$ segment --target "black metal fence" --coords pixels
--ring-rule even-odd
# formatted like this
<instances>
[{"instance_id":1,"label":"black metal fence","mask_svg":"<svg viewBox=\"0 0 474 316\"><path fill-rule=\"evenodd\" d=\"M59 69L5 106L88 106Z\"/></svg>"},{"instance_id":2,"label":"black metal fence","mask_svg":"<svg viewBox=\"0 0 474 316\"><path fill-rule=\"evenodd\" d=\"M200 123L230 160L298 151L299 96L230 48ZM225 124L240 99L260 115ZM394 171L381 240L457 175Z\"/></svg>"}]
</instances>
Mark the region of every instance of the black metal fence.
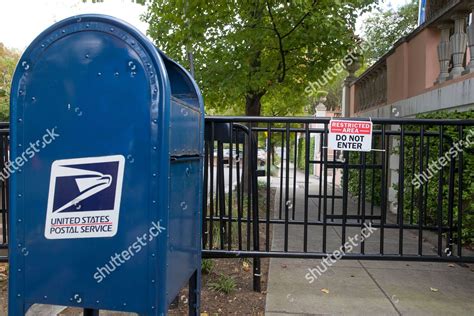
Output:
<instances>
[{"instance_id":1,"label":"black metal fence","mask_svg":"<svg viewBox=\"0 0 474 316\"><path fill-rule=\"evenodd\" d=\"M469 248L474 242L474 194L470 191L474 184L474 149L470 140L474 130L474 120L373 119L374 128L371 152L363 153L331 150L327 148L329 118L207 117L206 122L206 134L203 217L203 256L209 258L242 257L254 258L254 275L260 276L260 257L319 258L335 255L337 249L344 259L474 262L474 254ZM8 233L8 153L8 124L1 124L0 165L2 171L0 212L0 261L7 261ZM355 243L351 242L356 236L367 236ZM257 290L260 284L256 277L254 286Z\"/></svg>"},{"instance_id":2,"label":"black metal fence","mask_svg":"<svg viewBox=\"0 0 474 316\"><path fill-rule=\"evenodd\" d=\"M204 198L203 235L203 253L205 257L272 257L317 258L333 255L337 249L344 259L474 262L474 254L468 249L474 243L474 195L469 191L474 182L474 176L470 171L474 166L474 146L470 146L471 133L474 133L474 120L373 119L374 128L371 152L354 152L331 150L327 148L329 118L208 117L206 131L205 185L208 189ZM369 232L370 236L365 237L360 242L352 243L351 239ZM258 274L258 260L254 266L254 273Z\"/></svg>"}]
</instances>

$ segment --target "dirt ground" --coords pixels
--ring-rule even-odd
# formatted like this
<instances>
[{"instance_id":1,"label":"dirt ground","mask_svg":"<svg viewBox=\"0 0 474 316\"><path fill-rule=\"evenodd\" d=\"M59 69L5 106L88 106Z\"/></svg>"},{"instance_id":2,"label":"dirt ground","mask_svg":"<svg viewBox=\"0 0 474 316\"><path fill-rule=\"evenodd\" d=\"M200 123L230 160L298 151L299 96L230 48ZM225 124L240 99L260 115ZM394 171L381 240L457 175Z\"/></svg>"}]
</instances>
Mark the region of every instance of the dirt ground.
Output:
<instances>
[{"instance_id":1,"label":"dirt ground","mask_svg":"<svg viewBox=\"0 0 474 316\"><path fill-rule=\"evenodd\" d=\"M7 306L7 293L8 283L7 279L8 269L8 265L5 263L0 263L0 316L4 315L8 315L6 310Z\"/></svg>"},{"instance_id":2,"label":"dirt ground","mask_svg":"<svg viewBox=\"0 0 474 316\"><path fill-rule=\"evenodd\" d=\"M212 270L209 274L203 274L202 284L201 307L201 315L217 316L218 315L264 315L269 259L263 259L261 262L262 273L261 282L261 293L253 292L253 284L251 260L249 268L245 263L249 261L230 259L214 259L215 264ZM236 289L228 295L211 289L210 284L215 283L221 274L234 278L236 285ZM180 302L177 309L170 309L169 315L187 315L187 290L180 293Z\"/></svg>"}]
</instances>

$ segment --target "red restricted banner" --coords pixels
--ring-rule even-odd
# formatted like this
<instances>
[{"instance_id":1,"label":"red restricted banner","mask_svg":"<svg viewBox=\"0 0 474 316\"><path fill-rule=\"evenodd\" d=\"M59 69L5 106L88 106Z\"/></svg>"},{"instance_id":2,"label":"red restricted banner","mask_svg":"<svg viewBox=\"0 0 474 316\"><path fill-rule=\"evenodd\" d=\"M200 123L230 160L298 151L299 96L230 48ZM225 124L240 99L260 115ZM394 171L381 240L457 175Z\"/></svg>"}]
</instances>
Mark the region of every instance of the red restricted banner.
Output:
<instances>
[{"instance_id":1,"label":"red restricted banner","mask_svg":"<svg viewBox=\"0 0 474 316\"><path fill-rule=\"evenodd\" d=\"M367 135L372 133L372 124L369 122L353 121L331 120L329 130L330 128L330 133L356 134L367 134Z\"/></svg>"}]
</instances>

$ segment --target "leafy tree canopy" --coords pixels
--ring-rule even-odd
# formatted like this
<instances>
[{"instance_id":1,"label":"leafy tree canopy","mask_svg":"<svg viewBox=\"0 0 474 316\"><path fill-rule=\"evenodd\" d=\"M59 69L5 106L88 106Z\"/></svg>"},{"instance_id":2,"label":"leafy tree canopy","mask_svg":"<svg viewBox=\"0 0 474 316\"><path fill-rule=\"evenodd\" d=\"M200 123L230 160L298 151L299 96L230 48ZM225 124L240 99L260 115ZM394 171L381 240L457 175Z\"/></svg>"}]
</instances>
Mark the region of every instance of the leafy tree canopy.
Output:
<instances>
[{"instance_id":1,"label":"leafy tree canopy","mask_svg":"<svg viewBox=\"0 0 474 316\"><path fill-rule=\"evenodd\" d=\"M372 44L365 57L372 61L376 61L377 60L390 50L394 43L404 36L412 32L417 27L418 15L418 0L412 0L409 3L401 7L397 10L391 8L385 11L379 6L377 10L365 21L363 31L368 42Z\"/></svg>"},{"instance_id":2,"label":"leafy tree canopy","mask_svg":"<svg viewBox=\"0 0 474 316\"><path fill-rule=\"evenodd\" d=\"M9 108L10 88L12 76L16 65L19 58L19 52L10 50L7 48L0 42L0 121L8 121L9 117Z\"/></svg>"},{"instance_id":3,"label":"leafy tree canopy","mask_svg":"<svg viewBox=\"0 0 474 316\"><path fill-rule=\"evenodd\" d=\"M177 0L173 1L156 0L149 1L148 11L144 18L149 24L149 34L154 40L157 46L183 65L188 65L187 51L194 52L195 75L204 95L208 112L227 113L254 115L286 115L298 113L307 105L307 96L304 91L309 81L313 81L319 78L327 68L343 58L355 43L354 35L356 18L363 12L368 11L376 0L302 0L298 1L278 0L235 1L217 0L211 2L199 0Z\"/></svg>"}]
</instances>

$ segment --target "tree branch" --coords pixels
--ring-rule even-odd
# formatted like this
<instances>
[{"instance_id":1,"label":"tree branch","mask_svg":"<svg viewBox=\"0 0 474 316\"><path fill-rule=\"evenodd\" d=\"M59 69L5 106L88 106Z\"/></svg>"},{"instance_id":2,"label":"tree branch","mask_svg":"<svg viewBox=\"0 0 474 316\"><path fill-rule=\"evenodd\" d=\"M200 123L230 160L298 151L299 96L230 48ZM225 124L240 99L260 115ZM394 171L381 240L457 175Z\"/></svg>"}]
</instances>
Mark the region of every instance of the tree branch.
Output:
<instances>
[{"instance_id":1,"label":"tree branch","mask_svg":"<svg viewBox=\"0 0 474 316\"><path fill-rule=\"evenodd\" d=\"M312 11L311 10L307 12L300 18L300 19L293 27L293 28L281 37L282 39L288 36L294 31L295 31L298 26L301 25L305 18L310 15ZM313 2L311 6L314 7L317 2L317 0L313 0Z\"/></svg>"},{"instance_id":2,"label":"tree branch","mask_svg":"<svg viewBox=\"0 0 474 316\"><path fill-rule=\"evenodd\" d=\"M286 67L285 52L283 46L282 37L276 25L271 8L271 7L268 0L266 0L267 8L275 34L277 35L279 47L279 50L281 58L281 66L282 72L278 79L278 82L283 82L286 75Z\"/></svg>"}]
</instances>

